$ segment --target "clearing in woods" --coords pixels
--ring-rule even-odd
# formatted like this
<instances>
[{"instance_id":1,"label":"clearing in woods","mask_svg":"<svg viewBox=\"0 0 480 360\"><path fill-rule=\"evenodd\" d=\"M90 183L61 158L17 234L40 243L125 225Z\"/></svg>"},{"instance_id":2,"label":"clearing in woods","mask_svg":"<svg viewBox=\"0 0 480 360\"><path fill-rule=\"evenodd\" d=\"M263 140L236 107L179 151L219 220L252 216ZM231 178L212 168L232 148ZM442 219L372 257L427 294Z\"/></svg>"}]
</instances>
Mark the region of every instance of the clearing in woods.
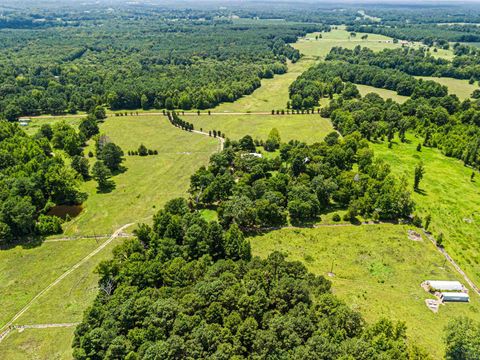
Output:
<instances>
[{"instance_id":1,"label":"clearing in woods","mask_svg":"<svg viewBox=\"0 0 480 360\"><path fill-rule=\"evenodd\" d=\"M453 94L457 95L460 100L463 100L471 98L472 92L477 89L479 89L479 86L477 82L470 84L468 80L457 79L444 77L422 77L418 76L417 78L421 78L425 80L432 80L443 85L447 86L449 90L449 94Z\"/></svg>"},{"instance_id":2,"label":"clearing in woods","mask_svg":"<svg viewBox=\"0 0 480 360\"><path fill-rule=\"evenodd\" d=\"M420 184L420 192L413 192L413 198L416 204L416 211L423 219L427 214L431 214L432 220L429 229L437 238L439 233L444 233L444 245L447 251L467 274L478 286L480 282L480 180L471 181L472 169L465 167L461 161L444 156L438 149L422 147L420 152L416 151L417 144L422 143L423 139L417 138L408 133L408 143L401 143L397 138L390 150L387 143L375 143L371 144L376 156L386 160L396 175L406 177L413 190L414 167L422 160L426 172Z\"/></svg>"},{"instance_id":3,"label":"clearing in woods","mask_svg":"<svg viewBox=\"0 0 480 360\"><path fill-rule=\"evenodd\" d=\"M381 225L320 227L311 229L282 229L259 236L250 238L254 255L265 257L272 251L277 250L286 253L289 259L301 261L313 273L326 276L332 281L333 292L354 309L360 311L367 321L375 321L383 316L394 319L406 321L408 336L422 346L434 352L435 358L440 358L443 351L443 328L453 317L466 316L480 320L480 298L470 290L471 301L468 305L451 303L441 306L437 315L426 308L425 299L431 298L419 285L428 278L458 280L465 284L463 279L426 238L422 241L413 241L408 238L408 231L411 227L402 225L380 224ZM333 267L334 277L328 276Z\"/></svg>"},{"instance_id":4,"label":"clearing in woods","mask_svg":"<svg viewBox=\"0 0 480 360\"><path fill-rule=\"evenodd\" d=\"M319 114L277 115L254 115L210 115L192 116L188 117L188 121L194 124L196 129L203 129L203 131L218 130L225 134L229 139L238 139L246 135L250 135L255 139L259 139L266 140L272 128L278 129L283 142L294 139L310 143L321 141L325 135L334 130L329 119L322 118Z\"/></svg>"}]
</instances>

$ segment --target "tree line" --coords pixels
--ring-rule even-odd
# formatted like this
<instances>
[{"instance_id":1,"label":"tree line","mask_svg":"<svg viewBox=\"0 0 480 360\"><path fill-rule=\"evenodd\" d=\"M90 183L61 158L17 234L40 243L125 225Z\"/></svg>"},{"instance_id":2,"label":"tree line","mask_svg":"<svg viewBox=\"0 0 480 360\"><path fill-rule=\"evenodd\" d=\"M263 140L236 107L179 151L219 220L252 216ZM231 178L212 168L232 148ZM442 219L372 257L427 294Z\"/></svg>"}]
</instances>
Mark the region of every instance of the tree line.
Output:
<instances>
[{"instance_id":1,"label":"tree line","mask_svg":"<svg viewBox=\"0 0 480 360\"><path fill-rule=\"evenodd\" d=\"M326 97L333 98L333 94L341 94L343 98L358 98L360 95L357 89L353 83L367 85L390 90L395 91L400 95L409 96L413 98L436 98L445 97L448 93L448 88L436 82L429 80L418 79L399 70L389 69L383 69L377 66L371 65L356 64L342 61L327 61L319 64L311 68L298 77L289 87L290 99L291 106L294 108L307 108L317 106L320 99Z\"/></svg>"},{"instance_id":2,"label":"tree line","mask_svg":"<svg viewBox=\"0 0 480 360\"><path fill-rule=\"evenodd\" d=\"M437 58L424 48L416 49L412 48L392 49L385 49L377 53L367 48L362 48L359 46L352 50L339 47L334 47L327 56L325 60L336 60L345 61L354 64L377 66L383 69L394 69L410 75L419 76L425 76L448 77L462 79L471 79L471 82L480 80L478 69L480 65L480 58L475 51L471 52L472 47L467 47L456 43L453 48L458 55L451 61L441 58Z\"/></svg>"}]
</instances>

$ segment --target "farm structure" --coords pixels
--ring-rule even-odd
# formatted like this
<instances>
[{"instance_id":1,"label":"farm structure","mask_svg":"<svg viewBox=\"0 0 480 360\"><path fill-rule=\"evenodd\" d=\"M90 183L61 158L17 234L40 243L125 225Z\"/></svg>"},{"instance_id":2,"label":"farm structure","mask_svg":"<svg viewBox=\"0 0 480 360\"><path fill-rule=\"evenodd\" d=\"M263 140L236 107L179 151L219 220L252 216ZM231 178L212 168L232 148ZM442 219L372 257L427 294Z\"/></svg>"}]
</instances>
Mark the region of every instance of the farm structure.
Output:
<instances>
[{"instance_id":1,"label":"farm structure","mask_svg":"<svg viewBox=\"0 0 480 360\"><path fill-rule=\"evenodd\" d=\"M465 292L466 288L458 281L453 281L433 280L426 280L422 285L427 291L434 292L436 291L441 292L445 291L460 292Z\"/></svg>"},{"instance_id":2,"label":"farm structure","mask_svg":"<svg viewBox=\"0 0 480 360\"><path fill-rule=\"evenodd\" d=\"M442 302L469 302L469 295L465 293L461 292L442 292L440 296L440 300L442 300Z\"/></svg>"}]
</instances>

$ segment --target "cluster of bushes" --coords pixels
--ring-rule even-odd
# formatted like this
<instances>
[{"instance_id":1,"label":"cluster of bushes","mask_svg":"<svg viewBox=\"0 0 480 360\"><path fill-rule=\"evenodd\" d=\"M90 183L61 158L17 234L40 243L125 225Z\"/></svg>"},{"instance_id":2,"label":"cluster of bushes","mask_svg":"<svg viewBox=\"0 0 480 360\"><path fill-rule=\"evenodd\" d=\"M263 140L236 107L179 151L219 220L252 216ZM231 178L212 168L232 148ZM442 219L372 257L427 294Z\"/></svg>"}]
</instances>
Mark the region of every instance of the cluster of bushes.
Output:
<instances>
[{"instance_id":1,"label":"cluster of bushes","mask_svg":"<svg viewBox=\"0 0 480 360\"><path fill-rule=\"evenodd\" d=\"M143 156L154 155L158 155L158 151L156 150L149 149L143 144L141 144L138 149L139 150L129 150L128 153L129 156Z\"/></svg>"},{"instance_id":2,"label":"cluster of bushes","mask_svg":"<svg viewBox=\"0 0 480 360\"><path fill-rule=\"evenodd\" d=\"M287 224L289 220L294 223L302 223L317 220L322 211L330 209L333 203L348 209L349 219L353 220L358 215L383 219L407 218L414 207L404 181L399 181L394 178L386 164L373 158L373 153L359 134L353 134L340 141L338 134L334 132L327 136L324 142L311 146L298 142L292 142L280 145L280 157L268 159L250 154L256 150L252 137L247 136L237 141L228 141L224 151L211 157L209 166L200 168L192 177L190 191L193 200L198 206L217 207L220 221L225 226L235 223L245 230L251 230L256 228L281 226Z\"/></svg>"},{"instance_id":3,"label":"cluster of bushes","mask_svg":"<svg viewBox=\"0 0 480 360\"><path fill-rule=\"evenodd\" d=\"M320 111L320 108L314 109L313 107L309 107L307 108L302 105L304 105L303 103L300 105L296 103L294 105L297 107L293 108L292 109L292 104L289 100L287 103L287 110L281 109L283 110L276 110L272 109L271 114L274 115L283 115L288 114L286 115L293 114L291 115L298 114L315 114L315 110L319 115Z\"/></svg>"},{"instance_id":4,"label":"cluster of bushes","mask_svg":"<svg viewBox=\"0 0 480 360\"><path fill-rule=\"evenodd\" d=\"M214 138L218 137L225 138L225 134L218 130L209 130L208 132L209 136L213 136ZM202 132L202 129L201 130Z\"/></svg>"}]
</instances>

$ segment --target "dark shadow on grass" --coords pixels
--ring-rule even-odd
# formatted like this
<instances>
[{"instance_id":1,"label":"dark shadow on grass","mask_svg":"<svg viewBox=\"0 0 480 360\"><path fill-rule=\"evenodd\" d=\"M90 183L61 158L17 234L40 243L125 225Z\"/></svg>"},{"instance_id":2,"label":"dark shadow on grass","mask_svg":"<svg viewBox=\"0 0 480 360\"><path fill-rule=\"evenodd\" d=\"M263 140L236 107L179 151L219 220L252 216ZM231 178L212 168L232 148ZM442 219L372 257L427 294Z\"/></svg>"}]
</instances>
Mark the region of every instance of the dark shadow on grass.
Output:
<instances>
[{"instance_id":1,"label":"dark shadow on grass","mask_svg":"<svg viewBox=\"0 0 480 360\"><path fill-rule=\"evenodd\" d=\"M427 196L427 192L425 190L421 189L415 189L414 191L419 194L423 196Z\"/></svg>"},{"instance_id":2,"label":"dark shadow on grass","mask_svg":"<svg viewBox=\"0 0 480 360\"><path fill-rule=\"evenodd\" d=\"M113 171L112 172L112 176L115 176L123 173L127 171L128 169L128 168L122 165L120 165L119 168Z\"/></svg>"},{"instance_id":3,"label":"dark shadow on grass","mask_svg":"<svg viewBox=\"0 0 480 360\"><path fill-rule=\"evenodd\" d=\"M1 245L0 246L0 251L9 250L15 248L16 246L20 246L24 249L32 249L38 247L44 243L45 237L43 236L29 236L31 237L20 238Z\"/></svg>"}]
</instances>

